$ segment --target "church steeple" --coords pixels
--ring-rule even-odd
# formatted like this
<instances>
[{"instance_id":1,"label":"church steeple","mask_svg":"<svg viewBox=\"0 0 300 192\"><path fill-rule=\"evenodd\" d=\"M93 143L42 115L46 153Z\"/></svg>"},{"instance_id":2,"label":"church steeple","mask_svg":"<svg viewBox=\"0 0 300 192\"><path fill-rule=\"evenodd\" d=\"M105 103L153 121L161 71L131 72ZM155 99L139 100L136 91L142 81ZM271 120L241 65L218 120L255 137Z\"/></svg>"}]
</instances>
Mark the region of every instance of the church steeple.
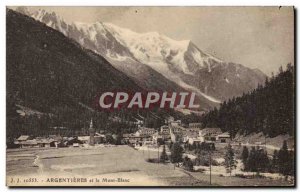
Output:
<instances>
[{"instance_id":1,"label":"church steeple","mask_svg":"<svg viewBox=\"0 0 300 192\"><path fill-rule=\"evenodd\" d=\"M89 128L93 128L93 122L91 117L90 126Z\"/></svg>"},{"instance_id":2,"label":"church steeple","mask_svg":"<svg viewBox=\"0 0 300 192\"><path fill-rule=\"evenodd\" d=\"M94 139L95 133L95 129L93 127L93 122L91 118L91 120L89 130L89 135L90 137L89 144L93 146L95 143L95 137Z\"/></svg>"}]
</instances>

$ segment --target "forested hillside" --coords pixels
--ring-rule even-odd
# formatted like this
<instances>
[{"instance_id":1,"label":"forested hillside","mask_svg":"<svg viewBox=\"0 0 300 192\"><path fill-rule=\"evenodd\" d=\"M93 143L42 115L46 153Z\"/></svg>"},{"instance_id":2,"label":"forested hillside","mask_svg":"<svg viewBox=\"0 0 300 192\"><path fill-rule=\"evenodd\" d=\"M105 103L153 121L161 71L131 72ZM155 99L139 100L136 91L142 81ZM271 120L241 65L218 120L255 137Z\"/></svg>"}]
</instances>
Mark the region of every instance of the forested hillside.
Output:
<instances>
[{"instance_id":1,"label":"forested hillside","mask_svg":"<svg viewBox=\"0 0 300 192\"><path fill-rule=\"evenodd\" d=\"M281 67L278 74L266 79L264 86L259 85L257 89L247 93L240 97L230 99L222 103L219 109L215 109L204 115L202 119L204 126L209 127L219 127L224 131L229 131L233 138L238 131L242 133L247 134L255 132L262 132L266 135L272 137L282 134L287 134L294 135L294 101L295 97L294 66L288 64L285 72Z\"/></svg>"},{"instance_id":2,"label":"forested hillside","mask_svg":"<svg viewBox=\"0 0 300 192\"><path fill-rule=\"evenodd\" d=\"M6 37L7 47L6 52L7 70L6 74L7 82L7 135L12 137L17 137L21 134L33 134L38 135L38 131L42 131L54 126L61 127L66 127L72 129L79 129L85 126L93 116L95 126L107 120L107 115L93 110L93 105L99 92L111 89L115 90L120 89L124 89L134 91L142 89L127 76L110 65L107 60L89 50L83 48L77 43L64 36L63 34L29 17L7 9L6 28ZM16 106L22 106L37 112L30 115L26 114L20 115L20 108Z\"/></svg>"}]
</instances>

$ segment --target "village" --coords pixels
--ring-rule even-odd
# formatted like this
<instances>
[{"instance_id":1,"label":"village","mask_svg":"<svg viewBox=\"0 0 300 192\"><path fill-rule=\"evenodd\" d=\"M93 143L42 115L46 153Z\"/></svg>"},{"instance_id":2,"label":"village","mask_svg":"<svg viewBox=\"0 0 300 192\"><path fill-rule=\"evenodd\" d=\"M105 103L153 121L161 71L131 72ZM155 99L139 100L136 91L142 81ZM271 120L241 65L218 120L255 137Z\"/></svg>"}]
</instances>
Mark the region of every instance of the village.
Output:
<instances>
[{"instance_id":1,"label":"village","mask_svg":"<svg viewBox=\"0 0 300 192\"><path fill-rule=\"evenodd\" d=\"M36 137L29 135L21 135L14 140L15 149L9 149L9 162L13 163L16 160L31 157L33 162L33 166L42 172L52 172L58 169L64 174L70 169L74 171L82 169L84 166L90 169L94 166L99 173L105 173L109 166L110 171L116 172L124 170L142 170L143 176L150 174L155 174L157 179L163 173L158 170L162 169L171 174L179 170L180 175L170 180L173 180L188 176L192 180L183 182L199 182L207 185L216 184L226 185L226 181L229 185L237 185L246 178L248 186L258 182L265 182L269 185L277 185L279 181L281 185L290 185L293 181L293 177L280 174L273 168L268 168L274 158L272 154L275 150L268 150L265 143L258 142L249 144L244 141L238 141L232 138L228 132L222 132L221 128L211 127L203 127L201 123L191 123L187 124L183 123L179 120L169 116L163 125L158 129L143 126L143 121L137 123L137 130L132 133L125 133L120 137L114 134L110 135L96 130L91 119L87 128L80 132L80 134L69 137L58 134L52 134L46 137ZM253 166L249 164L254 149L257 155L262 155L260 162ZM89 155L91 152L90 163L83 163L82 159L76 159L85 154ZM228 154L228 149L232 156L229 158L233 161L227 167L226 157ZM73 163L60 163L60 158L70 159ZM167 175L163 177L167 183L171 182ZM247 150L246 162L244 155L245 149ZM32 166L31 162L27 162L28 166ZM10 174L14 174L15 170L11 170ZM123 162L121 167L117 162ZM143 163L144 169L139 165ZM139 160L138 164L132 163ZM290 141L287 146L291 146ZM263 156L268 152L268 156ZM103 152L107 156L102 156ZM103 162L98 165L98 161ZM252 150L249 152L247 147ZM248 163L251 168L247 167ZM46 165L50 167L45 168Z\"/></svg>"},{"instance_id":2,"label":"village","mask_svg":"<svg viewBox=\"0 0 300 192\"><path fill-rule=\"evenodd\" d=\"M220 128L203 128L201 123L189 123L187 127L183 127L181 120L175 120L172 116L166 121L166 125L161 126L159 130L152 128L144 127L141 125L138 126L138 130L136 132L132 133L123 134L121 140L121 144L125 144L130 145L134 147L149 146L154 146L171 143L178 143L194 145L204 143L229 143L231 139L229 132L222 132ZM14 144L20 148L26 148L57 147L55 148L64 147L85 147L96 146L102 144L112 144L105 134L101 134L95 131L93 127L93 122L91 119L90 125L85 135L78 135L70 137L66 137L59 135L50 135L47 137L35 137L28 135L22 135L15 139ZM112 135L113 139L115 139L115 135Z\"/></svg>"}]
</instances>

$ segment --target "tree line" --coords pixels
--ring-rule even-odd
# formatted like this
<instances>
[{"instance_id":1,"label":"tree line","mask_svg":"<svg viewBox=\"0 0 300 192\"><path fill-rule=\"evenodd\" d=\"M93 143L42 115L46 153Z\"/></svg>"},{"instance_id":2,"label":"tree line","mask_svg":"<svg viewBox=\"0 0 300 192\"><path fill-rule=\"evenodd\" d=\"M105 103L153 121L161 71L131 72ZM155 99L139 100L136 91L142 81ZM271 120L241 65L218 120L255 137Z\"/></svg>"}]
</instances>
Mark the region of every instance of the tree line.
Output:
<instances>
[{"instance_id":1,"label":"tree line","mask_svg":"<svg viewBox=\"0 0 300 192\"><path fill-rule=\"evenodd\" d=\"M252 147L250 152L246 146L243 147L243 149L241 157L244 167L244 171L248 171L260 173L260 172L264 172L279 173L286 176L289 175L294 175L294 152L288 150L287 143L285 140L280 150L278 151L276 150L275 149L271 158L269 158L266 151L260 148L258 148Z\"/></svg>"},{"instance_id":2,"label":"tree line","mask_svg":"<svg viewBox=\"0 0 300 192\"><path fill-rule=\"evenodd\" d=\"M170 156L167 155L165 145L163 146L163 150L160 155L160 163L166 163L169 159L171 163L177 166L182 162L182 167L186 170L190 171L194 171L194 165L198 166L199 165L206 166L215 165L223 165L225 168L227 173L231 174L233 170L237 168L238 163L237 158L240 159L243 164L243 172L256 172L257 174L269 172L270 173L279 173L285 176L294 176L295 169L294 164L294 151L288 149L286 140L284 141L282 146L280 150L274 150L272 157L268 155L267 151L262 148L258 147L252 147L249 151L248 147L244 146L240 155L237 155L237 151L229 144L225 147L224 162L220 164L213 159L211 157L215 150L210 147L209 148L199 145L198 148L194 149L197 155L196 159L192 160L186 156L184 158L183 155L184 151L189 149L188 148L184 149L179 143L170 143L168 147L169 147L171 153Z\"/></svg>"},{"instance_id":3,"label":"tree line","mask_svg":"<svg viewBox=\"0 0 300 192\"><path fill-rule=\"evenodd\" d=\"M280 134L285 134L294 135L294 103L295 93L294 70L294 66L288 64L285 71L281 66L279 72L275 77L272 73L272 77L266 79L264 85L258 85L258 87L252 91L245 93L239 97L235 97L226 101L221 104L219 109L215 108L202 116L202 122L205 127L220 127L224 131L228 131L233 139L238 131L244 134L249 134L255 132L262 132L270 137L274 137Z\"/></svg>"}]
</instances>

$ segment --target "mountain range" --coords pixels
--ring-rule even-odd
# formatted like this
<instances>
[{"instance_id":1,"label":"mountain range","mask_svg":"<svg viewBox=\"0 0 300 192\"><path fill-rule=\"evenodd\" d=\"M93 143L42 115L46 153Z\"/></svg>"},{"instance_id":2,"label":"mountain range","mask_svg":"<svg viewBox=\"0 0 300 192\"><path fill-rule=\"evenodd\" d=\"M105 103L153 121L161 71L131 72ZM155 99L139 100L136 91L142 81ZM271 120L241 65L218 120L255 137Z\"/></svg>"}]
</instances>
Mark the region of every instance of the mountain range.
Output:
<instances>
[{"instance_id":1,"label":"mountain range","mask_svg":"<svg viewBox=\"0 0 300 192\"><path fill-rule=\"evenodd\" d=\"M39 10L32 12L28 11L25 7L20 7L15 10L21 13L29 16L60 32L65 36L73 40L83 47L93 52L93 56L99 55L106 59L108 63L131 79L136 84L143 89L149 90L166 91L179 91L186 90L196 92L200 103L201 109L206 111L218 105L223 101L233 97L238 96L255 88L260 84L265 83L266 75L258 69L251 69L239 64L224 61L201 50L192 41L188 40L177 41L157 32L139 33L115 25L110 23L97 22L93 23L79 23L75 21L70 23L67 22L61 17L54 12L48 12L44 10Z\"/></svg>"}]
</instances>

